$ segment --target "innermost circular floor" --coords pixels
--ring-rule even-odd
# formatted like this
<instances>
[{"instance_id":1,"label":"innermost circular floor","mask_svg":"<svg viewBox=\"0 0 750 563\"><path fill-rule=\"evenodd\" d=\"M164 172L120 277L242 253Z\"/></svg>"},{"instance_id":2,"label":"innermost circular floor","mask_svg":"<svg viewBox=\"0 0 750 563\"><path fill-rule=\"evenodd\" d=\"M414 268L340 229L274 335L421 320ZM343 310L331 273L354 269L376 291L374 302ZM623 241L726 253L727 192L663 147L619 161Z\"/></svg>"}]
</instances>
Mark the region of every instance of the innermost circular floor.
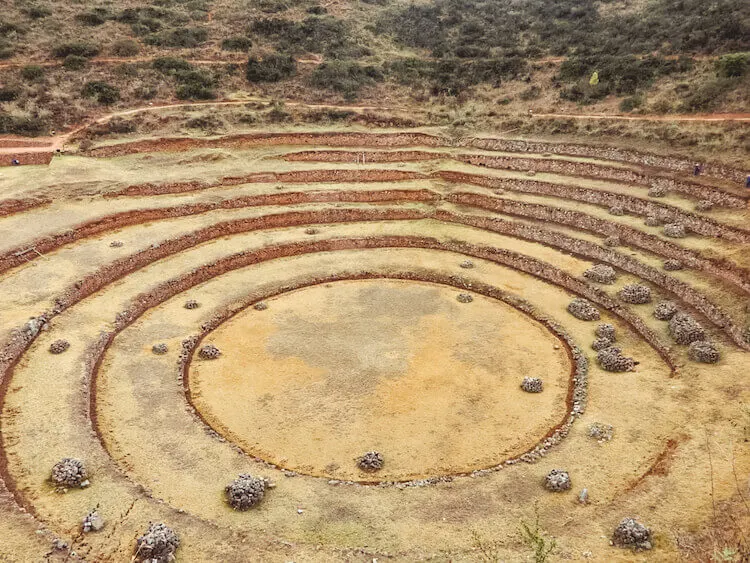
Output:
<instances>
[{"instance_id":1,"label":"innermost circular floor","mask_svg":"<svg viewBox=\"0 0 750 563\"><path fill-rule=\"evenodd\" d=\"M563 344L541 324L501 301L474 294L472 303L458 303L456 289L440 285L391 280L337 282L296 290L268 301L268 310L246 309L219 327L203 341L217 345L223 356L214 360L193 359L189 377L194 403L211 426L250 453L289 470L336 479L361 480L402 480L463 472L495 465L532 447L564 417L571 364ZM372 449L382 453L386 466L376 474L363 473L356 466L356 457ZM528 394L518 386L525 375L544 379L544 393Z\"/></svg>"}]
</instances>

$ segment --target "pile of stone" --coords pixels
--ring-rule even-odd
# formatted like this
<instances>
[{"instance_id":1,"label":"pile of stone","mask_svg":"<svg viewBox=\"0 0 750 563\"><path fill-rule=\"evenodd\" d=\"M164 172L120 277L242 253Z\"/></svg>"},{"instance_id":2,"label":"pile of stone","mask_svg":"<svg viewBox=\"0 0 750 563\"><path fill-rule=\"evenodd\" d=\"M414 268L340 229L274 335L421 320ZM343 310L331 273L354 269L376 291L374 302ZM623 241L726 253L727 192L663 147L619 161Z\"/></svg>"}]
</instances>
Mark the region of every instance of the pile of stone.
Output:
<instances>
[{"instance_id":1,"label":"pile of stone","mask_svg":"<svg viewBox=\"0 0 750 563\"><path fill-rule=\"evenodd\" d=\"M668 193L667 189L663 186L659 185L652 185L648 192L648 196L656 198L665 197Z\"/></svg>"},{"instance_id":2,"label":"pile of stone","mask_svg":"<svg viewBox=\"0 0 750 563\"><path fill-rule=\"evenodd\" d=\"M123 247L124 245L123 241L115 240L111 242L109 246L115 248Z\"/></svg>"},{"instance_id":3,"label":"pile of stone","mask_svg":"<svg viewBox=\"0 0 750 563\"><path fill-rule=\"evenodd\" d=\"M571 301L566 310L577 319L587 321L600 320L600 313L592 303L585 299L581 298L576 298Z\"/></svg>"},{"instance_id":4,"label":"pile of stone","mask_svg":"<svg viewBox=\"0 0 750 563\"><path fill-rule=\"evenodd\" d=\"M170 528L162 523L151 523L146 533L138 538L136 542L136 549L134 557L136 561L151 563L170 563L175 560L174 554L180 544L179 536Z\"/></svg>"},{"instance_id":5,"label":"pile of stone","mask_svg":"<svg viewBox=\"0 0 750 563\"><path fill-rule=\"evenodd\" d=\"M598 338L605 338L611 340L613 343L616 339L615 328L612 324L607 323L599 324L595 330L595 333Z\"/></svg>"},{"instance_id":6,"label":"pile of stone","mask_svg":"<svg viewBox=\"0 0 750 563\"><path fill-rule=\"evenodd\" d=\"M720 353L718 348L713 342L702 340L692 342L689 346L688 355L690 359L697 362L713 364L718 362L720 359Z\"/></svg>"},{"instance_id":7,"label":"pile of stone","mask_svg":"<svg viewBox=\"0 0 750 563\"><path fill-rule=\"evenodd\" d=\"M66 351L70 346L69 342L65 340L60 339L55 341L51 344L49 348L49 352L53 354L60 354Z\"/></svg>"},{"instance_id":8,"label":"pile of stone","mask_svg":"<svg viewBox=\"0 0 750 563\"><path fill-rule=\"evenodd\" d=\"M267 484L265 479L255 477L249 474L241 474L225 488L228 503L234 510L244 511L256 505L263 499Z\"/></svg>"},{"instance_id":9,"label":"pile of stone","mask_svg":"<svg viewBox=\"0 0 750 563\"><path fill-rule=\"evenodd\" d=\"M199 358L207 360L215 359L221 356L221 351L215 345L211 344L207 344L202 347L199 352Z\"/></svg>"},{"instance_id":10,"label":"pile of stone","mask_svg":"<svg viewBox=\"0 0 750 563\"><path fill-rule=\"evenodd\" d=\"M685 267L681 261L674 259L668 259L663 262L663 269L667 271L678 271L683 269Z\"/></svg>"},{"instance_id":11,"label":"pile of stone","mask_svg":"<svg viewBox=\"0 0 750 563\"><path fill-rule=\"evenodd\" d=\"M670 319L668 327L670 334L677 344L688 345L696 341L705 340L705 331L701 325L694 318L688 314L683 312L678 312Z\"/></svg>"},{"instance_id":12,"label":"pile of stone","mask_svg":"<svg viewBox=\"0 0 750 563\"><path fill-rule=\"evenodd\" d=\"M594 438L601 443L610 441L613 435L613 427L612 425L595 422L589 425L588 430L588 436Z\"/></svg>"},{"instance_id":13,"label":"pile of stone","mask_svg":"<svg viewBox=\"0 0 750 563\"><path fill-rule=\"evenodd\" d=\"M163 343L157 343L159 344L155 344L152 348L152 352L155 354L160 355L166 354L168 352L168 348L167 344Z\"/></svg>"},{"instance_id":14,"label":"pile of stone","mask_svg":"<svg viewBox=\"0 0 750 563\"><path fill-rule=\"evenodd\" d=\"M464 293L458 294L456 299L461 303L469 303L473 301L473 297L469 294Z\"/></svg>"},{"instance_id":15,"label":"pile of stone","mask_svg":"<svg viewBox=\"0 0 750 563\"><path fill-rule=\"evenodd\" d=\"M649 529L632 518L624 518L615 529L612 538L612 544L619 547L637 550L649 550L652 548L651 539L651 531Z\"/></svg>"},{"instance_id":16,"label":"pile of stone","mask_svg":"<svg viewBox=\"0 0 750 563\"><path fill-rule=\"evenodd\" d=\"M466 269L470 269L474 267L474 266L473 262L469 260L465 260L459 264L460 267Z\"/></svg>"},{"instance_id":17,"label":"pile of stone","mask_svg":"<svg viewBox=\"0 0 750 563\"><path fill-rule=\"evenodd\" d=\"M376 451L369 451L362 455L357 461L357 465L361 470L369 472L374 472L382 469L384 462L383 455Z\"/></svg>"},{"instance_id":18,"label":"pile of stone","mask_svg":"<svg viewBox=\"0 0 750 563\"><path fill-rule=\"evenodd\" d=\"M655 318L659 320L666 321L670 320L677 312L677 307L675 303L670 301L662 301L656 305L653 314Z\"/></svg>"},{"instance_id":19,"label":"pile of stone","mask_svg":"<svg viewBox=\"0 0 750 563\"><path fill-rule=\"evenodd\" d=\"M677 223L671 223L665 225L663 229L663 234L668 237L673 238L683 238L687 236L687 232L683 224Z\"/></svg>"},{"instance_id":20,"label":"pile of stone","mask_svg":"<svg viewBox=\"0 0 750 563\"><path fill-rule=\"evenodd\" d=\"M549 472L545 478L545 486L547 490L554 492L560 492L568 490L571 488L571 481L568 472L560 469L554 469Z\"/></svg>"},{"instance_id":21,"label":"pile of stone","mask_svg":"<svg viewBox=\"0 0 750 563\"><path fill-rule=\"evenodd\" d=\"M621 349L615 346L611 346L599 351L597 354L597 360L599 364L605 371L619 373L624 372L633 371L637 363L631 358L624 356Z\"/></svg>"},{"instance_id":22,"label":"pile of stone","mask_svg":"<svg viewBox=\"0 0 750 563\"><path fill-rule=\"evenodd\" d=\"M701 212L706 212L711 211L714 207L714 202L707 200L701 200L695 205L695 210Z\"/></svg>"},{"instance_id":23,"label":"pile of stone","mask_svg":"<svg viewBox=\"0 0 750 563\"><path fill-rule=\"evenodd\" d=\"M609 247L613 247L620 246L621 242L619 236L615 235L606 238L603 242L604 245Z\"/></svg>"},{"instance_id":24,"label":"pile of stone","mask_svg":"<svg viewBox=\"0 0 750 563\"><path fill-rule=\"evenodd\" d=\"M184 307L184 308L189 310L196 309L200 307L200 304L195 300L189 300L185 302Z\"/></svg>"},{"instance_id":25,"label":"pile of stone","mask_svg":"<svg viewBox=\"0 0 750 563\"><path fill-rule=\"evenodd\" d=\"M609 213L612 215L616 216L620 216L624 215L624 210L622 206L618 205L614 205L609 208Z\"/></svg>"},{"instance_id":26,"label":"pile of stone","mask_svg":"<svg viewBox=\"0 0 750 563\"><path fill-rule=\"evenodd\" d=\"M626 303L635 304L645 304L651 302L651 289L647 286L639 284L628 284L621 289L618 293L619 298Z\"/></svg>"},{"instance_id":27,"label":"pile of stone","mask_svg":"<svg viewBox=\"0 0 750 563\"><path fill-rule=\"evenodd\" d=\"M592 343L591 348L595 351L599 351L603 350L612 346L614 342L608 338L596 338Z\"/></svg>"},{"instance_id":28,"label":"pile of stone","mask_svg":"<svg viewBox=\"0 0 750 563\"><path fill-rule=\"evenodd\" d=\"M655 227L660 225L660 221L657 216L653 215L648 215L644 221L646 226Z\"/></svg>"},{"instance_id":29,"label":"pile of stone","mask_svg":"<svg viewBox=\"0 0 750 563\"><path fill-rule=\"evenodd\" d=\"M259 311L263 311L269 308L266 302L261 301L261 302L256 303L253 307L255 310Z\"/></svg>"},{"instance_id":30,"label":"pile of stone","mask_svg":"<svg viewBox=\"0 0 750 563\"><path fill-rule=\"evenodd\" d=\"M52 481L59 487L78 487L83 488L87 487L89 483L86 469L83 461L73 458L63 458L52 467Z\"/></svg>"},{"instance_id":31,"label":"pile of stone","mask_svg":"<svg viewBox=\"0 0 750 563\"><path fill-rule=\"evenodd\" d=\"M611 266L604 264L597 264L584 271L584 277L594 282L604 284L612 284L617 279L616 271Z\"/></svg>"},{"instance_id":32,"label":"pile of stone","mask_svg":"<svg viewBox=\"0 0 750 563\"><path fill-rule=\"evenodd\" d=\"M525 391L531 393L541 393L543 390L543 383L542 379L538 378L530 377L524 377L520 387Z\"/></svg>"}]
</instances>

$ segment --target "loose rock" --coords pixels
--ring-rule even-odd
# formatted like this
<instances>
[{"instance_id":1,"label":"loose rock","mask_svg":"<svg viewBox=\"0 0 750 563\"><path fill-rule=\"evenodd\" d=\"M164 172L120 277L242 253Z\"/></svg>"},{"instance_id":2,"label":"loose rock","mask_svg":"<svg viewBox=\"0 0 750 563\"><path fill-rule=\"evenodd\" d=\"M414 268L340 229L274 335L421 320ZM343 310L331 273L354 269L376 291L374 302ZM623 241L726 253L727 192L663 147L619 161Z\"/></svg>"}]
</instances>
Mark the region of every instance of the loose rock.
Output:
<instances>
[{"instance_id":1,"label":"loose rock","mask_svg":"<svg viewBox=\"0 0 750 563\"><path fill-rule=\"evenodd\" d=\"M89 512L82 522L82 529L84 533L95 532L101 530L104 526L104 521L97 511L93 510L94 511Z\"/></svg>"},{"instance_id":2,"label":"loose rock","mask_svg":"<svg viewBox=\"0 0 750 563\"><path fill-rule=\"evenodd\" d=\"M256 303L253 307L254 309L258 311L262 311L268 309L268 306L266 302L260 302Z\"/></svg>"},{"instance_id":3,"label":"loose rock","mask_svg":"<svg viewBox=\"0 0 750 563\"><path fill-rule=\"evenodd\" d=\"M469 260L465 260L459 264L460 267L466 269L470 269L474 267L474 266L473 262Z\"/></svg>"},{"instance_id":4,"label":"loose rock","mask_svg":"<svg viewBox=\"0 0 750 563\"><path fill-rule=\"evenodd\" d=\"M186 309L193 310L191 309L196 309L200 307L200 304L195 300L189 300L185 302L184 307Z\"/></svg>"},{"instance_id":5,"label":"loose rock","mask_svg":"<svg viewBox=\"0 0 750 563\"><path fill-rule=\"evenodd\" d=\"M456 299L461 303L469 303L473 301L473 297L470 294L462 293L458 295Z\"/></svg>"},{"instance_id":6,"label":"loose rock","mask_svg":"<svg viewBox=\"0 0 750 563\"><path fill-rule=\"evenodd\" d=\"M152 348L152 352L155 354L160 355L166 354L168 352L168 348L167 344L163 343L157 343L159 344L155 344Z\"/></svg>"}]
</instances>

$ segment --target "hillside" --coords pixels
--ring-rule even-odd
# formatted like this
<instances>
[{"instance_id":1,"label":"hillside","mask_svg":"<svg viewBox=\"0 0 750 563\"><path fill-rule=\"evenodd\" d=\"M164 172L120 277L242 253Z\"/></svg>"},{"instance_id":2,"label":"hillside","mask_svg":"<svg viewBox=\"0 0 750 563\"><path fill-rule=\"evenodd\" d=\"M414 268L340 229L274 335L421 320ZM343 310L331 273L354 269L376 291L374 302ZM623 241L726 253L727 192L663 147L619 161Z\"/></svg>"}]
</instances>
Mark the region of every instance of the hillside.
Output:
<instances>
[{"instance_id":1,"label":"hillside","mask_svg":"<svg viewBox=\"0 0 750 563\"><path fill-rule=\"evenodd\" d=\"M447 108L475 104L479 113L509 116L532 111L546 113L646 113L740 112L749 106L750 4L742 0L722 0L708 4L699 0L591 1L440 0L428 3L379 0L318 3L310 0L220 0L94 1L28 2L17 0L0 15L0 133L36 135L71 126L111 105L113 109L182 100L236 99L249 94L286 100L412 105L435 110L437 122L450 123L438 115Z\"/></svg>"}]
</instances>

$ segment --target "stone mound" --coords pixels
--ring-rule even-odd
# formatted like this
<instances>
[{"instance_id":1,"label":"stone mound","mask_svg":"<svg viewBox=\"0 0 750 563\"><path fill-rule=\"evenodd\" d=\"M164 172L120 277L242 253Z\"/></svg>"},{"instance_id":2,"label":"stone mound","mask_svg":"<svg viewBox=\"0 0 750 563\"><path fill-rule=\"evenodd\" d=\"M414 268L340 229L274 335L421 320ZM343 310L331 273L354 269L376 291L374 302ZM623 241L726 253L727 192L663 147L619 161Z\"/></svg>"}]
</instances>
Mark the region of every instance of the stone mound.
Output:
<instances>
[{"instance_id":1,"label":"stone mound","mask_svg":"<svg viewBox=\"0 0 750 563\"><path fill-rule=\"evenodd\" d=\"M614 344L614 341L607 338L596 338L592 343L591 348L595 351L600 351L610 347Z\"/></svg>"},{"instance_id":2,"label":"stone mound","mask_svg":"<svg viewBox=\"0 0 750 563\"><path fill-rule=\"evenodd\" d=\"M649 197L660 198L666 196L668 192L666 188L662 186L658 185L652 185L648 192Z\"/></svg>"},{"instance_id":3,"label":"stone mound","mask_svg":"<svg viewBox=\"0 0 750 563\"><path fill-rule=\"evenodd\" d=\"M168 348L167 344L163 343L157 343L159 344L155 344L152 348L152 352L155 354L160 355L166 354L168 352Z\"/></svg>"},{"instance_id":4,"label":"stone mound","mask_svg":"<svg viewBox=\"0 0 750 563\"><path fill-rule=\"evenodd\" d=\"M706 212L711 211L714 207L714 203L709 200L699 200L695 207L695 210L701 212Z\"/></svg>"},{"instance_id":5,"label":"stone mound","mask_svg":"<svg viewBox=\"0 0 750 563\"><path fill-rule=\"evenodd\" d=\"M538 378L528 377L524 377L520 387L525 391L531 393L541 393L543 390L543 383L542 379Z\"/></svg>"},{"instance_id":6,"label":"stone mound","mask_svg":"<svg viewBox=\"0 0 750 563\"><path fill-rule=\"evenodd\" d=\"M610 441L613 435L613 427L612 425L595 422L589 425L588 430L588 436L594 438L600 442L605 442Z\"/></svg>"},{"instance_id":7,"label":"stone mound","mask_svg":"<svg viewBox=\"0 0 750 563\"><path fill-rule=\"evenodd\" d=\"M584 271L584 277L594 282L604 284L612 284L617 279L616 271L611 266L604 264L597 264Z\"/></svg>"},{"instance_id":8,"label":"stone mound","mask_svg":"<svg viewBox=\"0 0 750 563\"><path fill-rule=\"evenodd\" d=\"M649 529L632 518L624 518L615 529L612 538L612 542L615 546L637 550L649 550L652 548L651 539L651 532Z\"/></svg>"},{"instance_id":9,"label":"stone mound","mask_svg":"<svg viewBox=\"0 0 750 563\"><path fill-rule=\"evenodd\" d=\"M656 305L653 314L655 318L659 320L666 321L670 320L677 312L677 307L675 303L670 301L662 301Z\"/></svg>"},{"instance_id":10,"label":"stone mound","mask_svg":"<svg viewBox=\"0 0 750 563\"><path fill-rule=\"evenodd\" d=\"M470 294L462 293L455 298L461 303L469 303L473 301L473 297Z\"/></svg>"},{"instance_id":11,"label":"stone mound","mask_svg":"<svg viewBox=\"0 0 750 563\"><path fill-rule=\"evenodd\" d=\"M614 205L609 208L609 214L613 215L614 216L621 216L625 214L623 207L618 205Z\"/></svg>"},{"instance_id":12,"label":"stone mound","mask_svg":"<svg viewBox=\"0 0 750 563\"><path fill-rule=\"evenodd\" d=\"M580 298L576 298L571 301L566 310L572 315L580 320L589 321L600 319L600 313L592 303L585 299Z\"/></svg>"},{"instance_id":13,"label":"stone mound","mask_svg":"<svg viewBox=\"0 0 750 563\"><path fill-rule=\"evenodd\" d=\"M639 284L628 284L621 289L618 293L619 298L623 301L630 304L645 304L651 302L651 289L647 286Z\"/></svg>"},{"instance_id":14,"label":"stone mound","mask_svg":"<svg viewBox=\"0 0 750 563\"><path fill-rule=\"evenodd\" d=\"M207 344L202 347L199 352L199 358L207 360L215 359L221 356L221 351L215 345L211 344Z\"/></svg>"},{"instance_id":15,"label":"stone mound","mask_svg":"<svg viewBox=\"0 0 750 563\"><path fill-rule=\"evenodd\" d=\"M73 458L63 458L52 467L52 481L57 485L61 487L84 487L88 485L87 472L83 461Z\"/></svg>"},{"instance_id":16,"label":"stone mound","mask_svg":"<svg viewBox=\"0 0 750 563\"><path fill-rule=\"evenodd\" d=\"M612 235L614 236L607 237L603 242L604 245L609 247L613 247L620 246L621 242L620 237L616 235Z\"/></svg>"},{"instance_id":17,"label":"stone mound","mask_svg":"<svg viewBox=\"0 0 750 563\"><path fill-rule=\"evenodd\" d=\"M688 355L691 360L698 362L712 364L717 363L720 359L720 353L718 348L713 342L701 340L692 342L689 346Z\"/></svg>"},{"instance_id":18,"label":"stone mound","mask_svg":"<svg viewBox=\"0 0 750 563\"><path fill-rule=\"evenodd\" d=\"M149 527L146 533L139 537L136 542L135 560L140 562L157 563L168 563L175 560L174 554L180 544L179 536L170 528L162 523L150 523Z\"/></svg>"},{"instance_id":19,"label":"stone mound","mask_svg":"<svg viewBox=\"0 0 750 563\"><path fill-rule=\"evenodd\" d=\"M705 331L698 321L688 314L683 312L677 312L670 320L668 325L670 334L677 344L688 345L696 341L705 340Z\"/></svg>"},{"instance_id":20,"label":"stone mound","mask_svg":"<svg viewBox=\"0 0 750 563\"><path fill-rule=\"evenodd\" d=\"M240 474L237 478L224 488L225 490L228 502L235 510L244 511L258 504L264 497L266 486L266 481L262 478L258 478L248 474Z\"/></svg>"},{"instance_id":21,"label":"stone mound","mask_svg":"<svg viewBox=\"0 0 750 563\"><path fill-rule=\"evenodd\" d=\"M51 344L49 348L49 352L53 354L60 354L66 351L70 346L69 342L65 340L60 339L55 341Z\"/></svg>"},{"instance_id":22,"label":"stone mound","mask_svg":"<svg viewBox=\"0 0 750 563\"><path fill-rule=\"evenodd\" d=\"M663 269L667 271L676 271L683 270L684 266L681 261L674 259L668 259L663 262Z\"/></svg>"},{"instance_id":23,"label":"stone mound","mask_svg":"<svg viewBox=\"0 0 750 563\"><path fill-rule=\"evenodd\" d=\"M595 330L595 333L598 338L605 338L614 341L616 340L615 327L611 324L607 323L599 324Z\"/></svg>"},{"instance_id":24,"label":"stone mound","mask_svg":"<svg viewBox=\"0 0 750 563\"><path fill-rule=\"evenodd\" d=\"M200 307L200 304L195 300L189 300L185 302L184 307L184 308L189 310L196 309Z\"/></svg>"},{"instance_id":25,"label":"stone mound","mask_svg":"<svg viewBox=\"0 0 750 563\"><path fill-rule=\"evenodd\" d=\"M376 451L365 452L357 461L357 464L360 469L364 471L373 472L380 470L384 464L383 455Z\"/></svg>"},{"instance_id":26,"label":"stone mound","mask_svg":"<svg viewBox=\"0 0 750 563\"><path fill-rule=\"evenodd\" d=\"M687 236L687 232L683 224L677 223L671 223L665 225L663 229L663 234L668 237L673 238L683 238Z\"/></svg>"},{"instance_id":27,"label":"stone mound","mask_svg":"<svg viewBox=\"0 0 750 563\"><path fill-rule=\"evenodd\" d=\"M553 469L545 476L545 486L547 490L555 492L560 492L568 490L571 488L571 481L568 472L560 469Z\"/></svg>"},{"instance_id":28,"label":"stone mound","mask_svg":"<svg viewBox=\"0 0 750 563\"><path fill-rule=\"evenodd\" d=\"M634 360L623 355L621 349L618 347L613 346L600 350L597 354L597 360L599 364L605 371L619 373L624 372L633 371L637 364Z\"/></svg>"},{"instance_id":29,"label":"stone mound","mask_svg":"<svg viewBox=\"0 0 750 563\"><path fill-rule=\"evenodd\" d=\"M652 215L648 215L645 220L644 223L646 226L655 227L660 225L660 221L657 216Z\"/></svg>"}]
</instances>

